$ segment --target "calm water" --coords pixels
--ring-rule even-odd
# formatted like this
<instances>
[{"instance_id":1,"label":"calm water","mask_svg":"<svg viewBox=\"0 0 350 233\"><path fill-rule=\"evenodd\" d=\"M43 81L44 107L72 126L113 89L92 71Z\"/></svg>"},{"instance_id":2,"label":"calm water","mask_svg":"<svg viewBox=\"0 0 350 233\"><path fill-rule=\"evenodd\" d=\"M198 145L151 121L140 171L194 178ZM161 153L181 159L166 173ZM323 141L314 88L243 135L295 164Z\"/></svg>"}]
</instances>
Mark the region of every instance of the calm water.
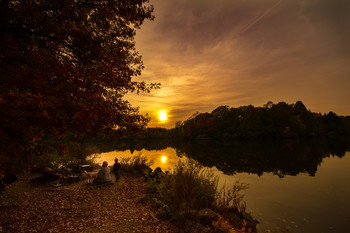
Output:
<instances>
[{"instance_id":1,"label":"calm water","mask_svg":"<svg viewBox=\"0 0 350 233\"><path fill-rule=\"evenodd\" d=\"M200 144L194 142L183 144L173 144L168 147L164 144L157 149L153 146L135 146L130 150L125 150L125 146L109 152L99 154L97 160L101 162L105 160L112 164L115 157L122 158L141 154L154 161L152 168L160 167L164 170L170 170L177 164L178 160L192 157L204 165L213 169L220 178L220 185L226 184L228 186L234 183L237 179L249 184L249 188L244 193L248 211L261 222L258 226L259 232L265 232L269 229L278 232L280 228L287 229L291 232L312 233L328 232L337 233L350 232L350 152L346 151L346 146L338 141L332 144L323 141L291 142L277 143L271 142L253 143L215 144L208 142Z\"/></svg>"}]
</instances>

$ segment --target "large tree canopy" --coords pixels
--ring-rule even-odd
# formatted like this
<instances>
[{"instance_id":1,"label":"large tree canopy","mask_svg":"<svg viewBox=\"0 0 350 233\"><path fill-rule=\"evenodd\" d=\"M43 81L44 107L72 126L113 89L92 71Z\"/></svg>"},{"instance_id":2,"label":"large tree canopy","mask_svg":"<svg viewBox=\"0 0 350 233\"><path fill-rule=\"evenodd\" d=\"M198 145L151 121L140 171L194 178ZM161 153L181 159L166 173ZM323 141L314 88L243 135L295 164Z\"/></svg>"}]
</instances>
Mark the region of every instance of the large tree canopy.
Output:
<instances>
[{"instance_id":1,"label":"large tree canopy","mask_svg":"<svg viewBox=\"0 0 350 233\"><path fill-rule=\"evenodd\" d=\"M57 137L63 136L69 132L79 135L99 132L103 129L110 127L127 130L135 130L144 128L147 124L148 118L139 114L137 108L133 108L123 97L129 91L148 91L157 84L146 84L142 82L136 82L133 78L140 75L143 65L140 56L135 49L135 29L139 28L145 19L153 19L153 8L146 0L1 0L0 13L1 26L0 37L0 76L1 80L0 89L0 140L2 145L1 152L7 154L22 151L49 135Z\"/></svg>"}]
</instances>

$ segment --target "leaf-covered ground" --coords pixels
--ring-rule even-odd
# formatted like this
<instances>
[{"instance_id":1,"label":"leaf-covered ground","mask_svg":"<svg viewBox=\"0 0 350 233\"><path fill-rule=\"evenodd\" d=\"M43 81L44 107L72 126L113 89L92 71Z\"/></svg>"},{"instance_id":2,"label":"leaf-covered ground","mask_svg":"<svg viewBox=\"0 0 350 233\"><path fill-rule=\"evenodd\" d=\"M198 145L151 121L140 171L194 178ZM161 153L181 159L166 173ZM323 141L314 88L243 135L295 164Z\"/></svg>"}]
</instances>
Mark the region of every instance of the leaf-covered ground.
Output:
<instances>
[{"instance_id":1,"label":"leaf-covered ground","mask_svg":"<svg viewBox=\"0 0 350 233\"><path fill-rule=\"evenodd\" d=\"M153 232L176 232L175 228L168 222L156 218L152 212L152 208L146 204L139 201L147 192L147 188L141 177L123 176L117 184L100 187L94 187L89 185L84 181L66 186L57 187L57 188L45 186L33 186L30 182L31 177L26 177L20 177L18 181L6 187L6 190L0 194L0 232L83 232Z\"/></svg>"}]
</instances>

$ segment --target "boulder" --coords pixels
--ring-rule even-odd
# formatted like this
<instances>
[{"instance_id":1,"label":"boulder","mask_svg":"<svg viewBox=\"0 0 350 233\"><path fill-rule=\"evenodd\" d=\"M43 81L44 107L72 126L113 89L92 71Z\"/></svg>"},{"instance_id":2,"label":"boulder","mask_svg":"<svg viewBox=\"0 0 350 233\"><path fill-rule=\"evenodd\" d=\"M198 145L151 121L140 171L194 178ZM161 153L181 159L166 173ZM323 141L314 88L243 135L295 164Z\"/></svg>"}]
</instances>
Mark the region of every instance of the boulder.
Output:
<instances>
[{"instance_id":1,"label":"boulder","mask_svg":"<svg viewBox=\"0 0 350 233\"><path fill-rule=\"evenodd\" d=\"M244 212L242 214L243 219L246 221L248 227L252 229L256 229L256 225L260 222L256 220L248 213Z\"/></svg>"},{"instance_id":2,"label":"boulder","mask_svg":"<svg viewBox=\"0 0 350 233\"><path fill-rule=\"evenodd\" d=\"M1 177L0 180L0 192L4 191L5 189L5 184L2 179Z\"/></svg>"},{"instance_id":3,"label":"boulder","mask_svg":"<svg viewBox=\"0 0 350 233\"><path fill-rule=\"evenodd\" d=\"M200 209L198 212L197 217L200 223L204 225L208 226L212 225L213 221L216 221L218 219L219 215L219 214L208 208L203 208L205 209Z\"/></svg>"},{"instance_id":4,"label":"boulder","mask_svg":"<svg viewBox=\"0 0 350 233\"><path fill-rule=\"evenodd\" d=\"M3 179L3 181L5 184L9 184L13 183L17 181L17 176L14 174L6 174Z\"/></svg>"}]
</instances>

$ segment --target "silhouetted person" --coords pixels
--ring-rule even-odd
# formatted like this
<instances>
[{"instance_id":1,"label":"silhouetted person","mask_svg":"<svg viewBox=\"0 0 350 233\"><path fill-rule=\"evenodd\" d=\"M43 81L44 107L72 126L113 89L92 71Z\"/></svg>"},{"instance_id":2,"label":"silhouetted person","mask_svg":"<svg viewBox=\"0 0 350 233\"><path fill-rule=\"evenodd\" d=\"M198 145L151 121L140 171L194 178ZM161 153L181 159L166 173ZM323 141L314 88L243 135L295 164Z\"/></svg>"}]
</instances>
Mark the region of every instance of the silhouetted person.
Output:
<instances>
[{"instance_id":1,"label":"silhouetted person","mask_svg":"<svg viewBox=\"0 0 350 233\"><path fill-rule=\"evenodd\" d=\"M120 179L120 175L119 173L121 166L120 162L119 162L118 158L115 158L114 162L115 160L115 162L113 166L112 171L115 176L116 182Z\"/></svg>"},{"instance_id":2,"label":"silhouetted person","mask_svg":"<svg viewBox=\"0 0 350 233\"><path fill-rule=\"evenodd\" d=\"M101 184L109 183L111 182L110 171L109 166L108 168L108 164L105 160L102 165L102 167L98 173L96 178L94 179L93 183L98 185Z\"/></svg>"}]
</instances>

